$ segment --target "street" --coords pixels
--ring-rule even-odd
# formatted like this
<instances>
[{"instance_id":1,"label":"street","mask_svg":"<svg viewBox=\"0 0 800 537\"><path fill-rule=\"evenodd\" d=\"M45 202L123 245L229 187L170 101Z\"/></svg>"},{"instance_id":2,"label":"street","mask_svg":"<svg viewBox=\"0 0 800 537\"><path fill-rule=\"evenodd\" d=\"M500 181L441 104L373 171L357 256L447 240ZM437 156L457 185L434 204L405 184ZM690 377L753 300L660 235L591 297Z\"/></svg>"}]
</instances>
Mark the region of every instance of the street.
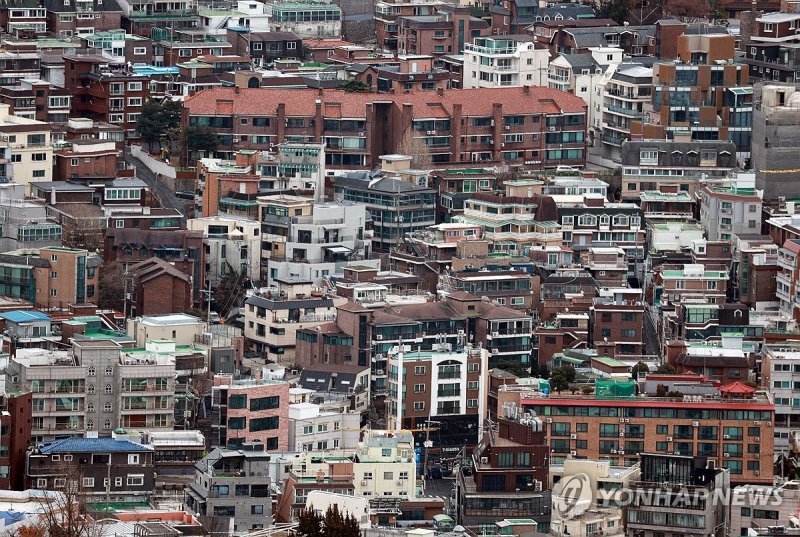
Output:
<instances>
[{"instance_id":1,"label":"street","mask_svg":"<svg viewBox=\"0 0 800 537\"><path fill-rule=\"evenodd\" d=\"M134 157L128 152L125 157L126 163L134 167L136 171L135 173L137 177L147 183L160 201L163 207L178 209L183 215L184 221L188 213L188 209L192 206L192 200L184 200L176 197L174 192L162 181L157 180L156 176L138 159Z\"/></svg>"}]
</instances>

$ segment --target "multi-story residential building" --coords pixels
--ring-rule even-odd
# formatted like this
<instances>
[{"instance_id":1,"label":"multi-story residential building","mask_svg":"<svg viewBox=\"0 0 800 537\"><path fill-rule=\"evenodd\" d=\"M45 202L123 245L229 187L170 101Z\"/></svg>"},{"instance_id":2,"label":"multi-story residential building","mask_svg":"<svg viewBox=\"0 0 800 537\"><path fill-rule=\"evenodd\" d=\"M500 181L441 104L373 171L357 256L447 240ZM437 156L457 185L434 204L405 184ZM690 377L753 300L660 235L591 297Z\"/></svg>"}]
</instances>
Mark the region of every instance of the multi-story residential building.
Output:
<instances>
[{"instance_id":1,"label":"multi-story residential building","mask_svg":"<svg viewBox=\"0 0 800 537\"><path fill-rule=\"evenodd\" d=\"M171 263L158 257L154 257L126 267L125 277L129 278L130 296L126 298L124 305L125 309L130 308L131 316L154 315L167 315L174 312L188 310L192 305L192 279L190 263Z\"/></svg>"},{"instance_id":2,"label":"multi-story residential building","mask_svg":"<svg viewBox=\"0 0 800 537\"><path fill-rule=\"evenodd\" d=\"M707 239L711 241L722 240L731 240L735 236L742 234L750 234L759 232L761 228L762 203L761 192L751 187L755 178L754 174L748 174L750 181L744 180L743 173L727 183L712 183L704 185L698 192L698 197L700 208L700 221L705 231Z\"/></svg>"},{"instance_id":3,"label":"multi-story residential building","mask_svg":"<svg viewBox=\"0 0 800 537\"><path fill-rule=\"evenodd\" d=\"M599 289L599 296L593 299L592 311L593 341L594 345L600 354L607 350L609 356L615 357L625 355L642 355L644 350L644 324L645 304L640 290L626 289Z\"/></svg>"},{"instance_id":4,"label":"multi-story residential building","mask_svg":"<svg viewBox=\"0 0 800 537\"><path fill-rule=\"evenodd\" d=\"M631 121L643 119L643 104L650 102L653 77L653 72L652 68L637 64L627 64L623 63L618 65L616 70L605 85L602 120L601 127L602 133L600 138L607 157L617 161L621 161L621 141L631 139Z\"/></svg>"},{"instance_id":5,"label":"multi-story residential building","mask_svg":"<svg viewBox=\"0 0 800 537\"><path fill-rule=\"evenodd\" d=\"M377 46L384 51L398 51L398 44L399 18L405 16L421 16L432 15L444 4L439 0L402 0L398 1L379 1L375 6L374 18L376 23L377 37Z\"/></svg>"},{"instance_id":6,"label":"multi-story residential building","mask_svg":"<svg viewBox=\"0 0 800 537\"><path fill-rule=\"evenodd\" d=\"M640 396L634 396L634 383L610 382L611 400L600 395L582 396L559 396L551 394L549 400L522 398L522 406L544 419L550 440L551 462L558 464L569 456L604 460L628 466L639 462L638 453L656 453L689 457L705 457L721 468L729 468L733 482L772 483L773 426L775 407L770 395L764 393L750 394L741 398L728 397L714 388L704 396L658 397L640 387ZM685 393L692 391L691 385L683 384L679 387ZM600 392L607 388L597 385ZM651 382L653 389L658 382Z\"/></svg>"},{"instance_id":7,"label":"multi-story residential building","mask_svg":"<svg viewBox=\"0 0 800 537\"><path fill-rule=\"evenodd\" d=\"M659 222L672 222L687 221L693 219L695 214L696 202L694 196L687 191L680 190L679 185L658 185L657 189L641 191L639 195L640 204L647 224Z\"/></svg>"},{"instance_id":8,"label":"multi-story residential building","mask_svg":"<svg viewBox=\"0 0 800 537\"><path fill-rule=\"evenodd\" d=\"M107 438L66 438L40 444L28 453L26 464L26 482L28 487L41 489L62 490L70 479L79 479L78 488L88 504L110 501L138 504L147 503L155 490L153 448L136 442ZM77 468L79 475L70 475L70 468Z\"/></svg>"},{"instance_id":9,"label":"multi-story residential building","mask_svg":"<svg viewBox=\"0 0 800 537\"><path fill-rule=\"evenodd\" d=\"M459 471L456 481L456 505L455 518L459 524L471 526L490 524L500 518L530 517L543 523L550 518L550 502L542 492L547 488L549 450L547 444L544 425L540 419L523 415L503 416L498 417L497 425L489 428L481 437L479 446L469 454L473 474Z\"/></svg>"},{"instance_id":10,"label":"multi-story residential building","mask_svg":"<svg viewBox=\"0 0 800 537\"><path fill-rule=\"evenodd\" d=\"M549 53L548 49L536 45L535 40L530 36L504 36L477 38L473 42L464 44L463 88L494 87L531 85L536 86L545 86Z\"/></svg>"},{"instance_id":11,"label":"multi-story residential building","mask_svg":"<svg viewBox=\"0 0 800 537\"><path fill-rule=\"evenodd\" d=\"M253 295L245 301L244 311L245 321L244 333L250 348L263 354L266 359L277 362L290 364L294 363L296 335L297 330L312 328L322 323L334 321L336 316L335 304L344 302L344 298L337 301L329 297L307 297L305 293L300 296L289 296L285 293L279 293L276 288L265 296Z\"/></svg>"},{"instance_id":12,"label":"multi-story residential building","mask_svg":"<svg viewBox=\"0 0 800 537\"><path fill-rule=\"evenodd\" d=\"M749 74L752 82L761 81L766 82L773 81L793 83L798 79L796 74L800 69L800 58L798 58L795 46L800 40L796 31L800 22L800 14L792 12L777 12L763 14L755 19L755 27L748 43L744 44L745 57L743 61L750 67Z\"/></svg>"},{"instance_id":13,"label":"multi-story residential building","mask_svg":"<svg viewBox=\"0 0 800 537\"><path fill-rule=\"evenodd\" d=\"M227 39L232 45L231 53L250 57L256 64L262 67L268 67L277 59L303 59L303 38L291 31L253 31L242 25L227 29Z\"/></svg>"},{"instance_id":14,"label":"multi-story residential building","mask_svg":"<svg viewBox=\"0 0 800 537\"><path fill-rule=\"evenodd\" d=\"M261 246L260 225L258 221L232 215L218 215L212 217L189 219L187 223L187 230L203 232L206 249L206 265L205 272L208 283L214 288L224 276L232 272L252 281L258 281L261 276Z\"/></svg>"},{"instance_id":15,"label":"multi-story residential building","mask_svg":"<svg viewBox=\"0 0 800 537\"><path fill-rule=\"evenodd\" d=\"M456 271L446 272L440 275L438 289L447 293L464 292L477 296L489 298L495 304L513 309L528 311L535 309L538 304L535 303L538 298L535 294L538 287L538 276L532 276L525 270L516 269L511 270Z\"/></svg>"},{"instance_id":16,"label":"multi-story residential building","mask_svg":"<svg viewBox=\"0 0 800 537\"><path fill-rule=\"evenodd\" d=\"M721 501L711 501L712 494L729 495L730 481L739 479L735 471L728 462L724 468L709 464L704 468L698 468L697 460L691 456L642 453L640 466L641 470L640 480L631 483L631 493L644 499L625 509L625 522L626 532L635 532L645 537L652 537L662 530L669 531L676 535L691 535L703 530L715 537L725 537L729 510L735 510ZM671 506L665 510L664 504Z\"/></svg>"},{"instance_id":17,"label":"multi-story residential building","mask_svg":"<svg viewBox=\"0 0 800 537\"><path fill-rule=\"evenodd\" d=\"M0 416L0 426L8 432L0 438L0 446L2 453L0 457L0 484L4 490L25 490L25 478L26 456L30 443L31 434L30 425L32 394L29 392L21 394L4 394L0 402L0 406L3 410Z\"/></svg>"},{"instance_id":18,"label":"multi-story residential building","mask_svg":"<svg viewBox=\"0 0 800 537\"><path fill-rule=\"evenodd\" d=\"M328 136L359 138L348 142L349 147L340 151L326 150L326 165L347 169L373 169L379 162L379 156L401 153L403 143L410 137L425 144L434 163L502 160L542 168L563 165L582 166L585 160L586 104L581 98L552 89L524 87L440 91L433 103L428 92L376 96L372 94L348 94L337 91L289 90L259 88L217 88L195 94L185 100L187 124L203 124L214 127L222 138L220 152L259 148L251 136L241 138L237 135L254 122L261 125L259 135L270 136L270 142L276 144L299 139L322 144Z\"/></svg>"},{"instance_id":19,"label":"multi-story residential building","mask_svg":"<svg viewBox=\"0 0 800 537\"><path fill-rule=\"evenodd\" d=\"M11 107L9 111L12 115L45 122L52 122L65 123L70 113L71 107L71 95L66 89L55 86L49 82L38 79L21 79L18 85L0 87L0 103L7 104Z\"/></svg>"},{"instance_id":20,"label":"multi-story residential building","mask_svg":"<svg viewBox=\"0 0 800 537\"><path fill-rule=\"evenodd\" d=\"M749 234L740 234L733 237L733 268L732 273L733 299L749 306L757 310L765 310L769 308L778 308L777 293L777 275L780 271L778 264L778 257L779 247L767 235Z\"/></svg>"},{"instance_id":21,"label":"multi-story residential building","mask_svg":"<svg viewBox=\"0 0 800 537\"><path fill-rule=\"evenodd\" d=\"M288 408L288 446L291 451L301 452L324 451L332 449L352 450L357 448L360 439L361 423L361 415L357 412L341 412L324 410L319 404L305 402L290 404Z\"/></svg>"},{"instance_id":22,"label":"multi-story residential building","mask_svg":"<svg viewBox=\"0 0 800 537\"><path fill-rule=\"evenodd\" d=\"M576 202L561 201L557 203L558 220L562 231L562 244L575 252L580 252L592 247L606 247L617 246L625 251L626 260L633 270L635 264L645 260L645 233L642 220L642 211L636 204L627 202L607 202L605 197L595 194L585 194L581 200Z\"/></svg>"},{"instance_id":23,"label":"multi-story residential building","mask_svg":"<svg viewBox=\"0 0 800 537\"><path fill-rule=\"evenodd\" d=\"M48 32L52 35L62 38L70 38L74 36L84 36L121 28L123 11L117 2L88 1L84 0L73 2L69 0L54 0L46 3Z\"/></svg>"},{"instance_id":24,"label":"multi-story residential building","mask_svg":"<svg viewBox=\"0 0 800 537\"><path fill-rule=\"evenodd\" d=\"M795 141L794 130L800 119L800 113L795 104L800 97L800 93L792 86L766 85L756 87L756 97L760 103L755 108L753 115L753 137L760 142L753 144L752 165L756 172L756 188L764 191L764 199L771 200L782 197L791 198L800 196L800 190L793 179L795 169L800 168L800 145Z\"/></svg>"},{"instance_id":25,"label":"multi-story residential building","mask_svg":"<svg viewBox=\"0 0 800 537\"><path fill-rule=\"evenodd\" d=\"M229 29L239 27L248 29L254 32L269 32L272 15L266 3L255 0L238 0L232 9L212 9L208 8L199 10L200 21L199 28L212 35L225 35Z\"/></svg>"},{"instance_id":26,"label":"multi-story residential building","mask_svg":"<svg viewBox=\"0 0 800 537\"><path fill-rule=\"evenodd\" d=\"M300 2L280 2L271 4L272 17L271 30L282 32L292 32L304 39L323 38L340 38L342 34L342 10L335 4L326 4L298 1Z\"/></svg>"},{"instance_id":27,"label":"multi-story residential building","mask_svg":"<svg viewBox=\"0 0 800 537\"><path fill-rule=\"evenodd\" d=\"M215 375L212 390L211 445L222 448L241 449L243 445L255 443L262 444L268 451L286 451L288 447L288 414L289 384L283 381L250 379L235 380L231 375Z\"/></svg>"},{"instance_id":28,"label":"multi-story residential building","mask_svg":"<svg viewBox=\"0 0 800 537\"><path fill-rule=\"evenodd\" d=\"M85 178L113 178L124 165L115 141L97 140L74 140L71 142L58 144L54 153L54 173L56 177L74 179Z\"/></svg>"},{"instance_id":29,"label":"multi-story residential building","mask_svg":"<svg viewBox=\"0 0 800 537\"><path fill-rule=\"evenodd\" d=\"M151 342L143 349L127 349L122 352L120 344L110 340L87 339L73 342L74 354L63 351L45 351L40 349L20 350L9 364L10 384L14 390L30 390L33 394L32 435L41 441L63 436L81 436L88 431L104 436L110 436L113 429L118 427L161 430L172 430L174 421L174 382L175 374L174 343ZM65 395L53 399L53 393Z\"/></svg>"},{"instance_id":30,"label":"multi-story residential building","mask_svg":"<svg viewBox=\"0 0 800 537\"><path fill-rule=\"evenodd\" d=\"M761 354L761 384L774 395L775 408L774 433L775 440L774 449L778 452L788 452L790 431L797 428L796 410L799 392L795 388L794 380L800 371L800 346L795 343L788 342L779 344L764 345Z\"/></svg>"},{"instance_id":31,"label":"multi-story residential building","mask_svg":"<svg viewBox=\"0 0 800 537\"><path fill-rule=\"evenodd\" d=\"M398 55L399 65L388 65L372 66L363 72L356 75L355 79L366 83L372 92L376 90L381 93L391 93L401 89L405 92L416 91L434 91L450 89L454 81L450 72L433 65L434 57L423 55Z\"/></svg>"},{"instance_id":32,"label":"multi-story residential building","mask_svg":"<svg viewBox=\"0 0 800 537\"><path fill-rule=\"evenodd\" d=\"M25 185L26 193L30 193L29 184L36 181L50 181L52 177L52 169L53 149L50 124L41 121L13 115L8 104L0 104L0 162L0 172L5 177L10 179L19 184Z\"/></svg>"},{"instance_id":33,"label":"multi-story residential building","mask_svg":"<svg viewBox=\"0 0 800 537\"><path fill-rule=\"evenodd\" d=\"M47 33L47 13L46 9L38 4L23 2L14 2L4 6L0 13L0 26L6 33L18 38L28 36L33 37Z\"/></svg>"},{"instance_id":34,"label":"multi-story residential building","mask_svg":"<svg viewBox=\"0 0 800 537\"><path fill-rule=\"evenodd\" d=\"M273 476L271 464L272 456L266 452L263 443L248 443L242 445L240 449L215 448L196 465L194 481L186 489L186 507L189 512L198 516L202 521L225 520L224 526L239 531L264 529L272 524L272 504L273 500L271 491Z\"/></svg>"},{"instance_id":35,"label":"multi-story residential building","mask_svg":"<svg viewBox=\"0 0 800 537\"><path fill-rule=\"evenodd\" d=\"M566 23L594 19L594 13L592 9L585 9L589 6L566 3L556 3L540 4L514 0L503 0L499 4L488 6L491 14L491 24L495 34L504 34L525 33L533 23L540 23L544 21L553 21ZM612 26L613 21L609 21Z\"/></svg>"},{"instance_id":36,"label":"multi-story residential building","mask_svg":"<svg viewBox=\"0 0 800 537\"><path fill-rule=\"evenodd\" d=\"M685 264L683 265L662 265L653 278L652 299L651 305L662 307L668 304L676 305L686 300L699 298L708 303L719 304L725 303L726 299L728 281L730 276L725 266L717 265L706 266L701 264Z\"/></svg>"},{"instance_id":37,"label":"multi-story residential building","mask_svg":"<svg viewBox=\"0 0 800 537\"><path fill-rule=\"evenodd\" d=\"M149 77L111 69L109 59L104 56L94 55L76 55L68 54L64 56L65 66L65 87L73 96L73 113L99 121L120 125L125 129L126 139L137 138L136 126L142 106L149 98Z\"/></svg>"},{"instance_id":38,"label":"multi-story residential building","mask_svg":"<svg viewBox=\"0 0 800 537\"><path fill-rule=\"evenodd\" d=\"M153 34L153 29L162 29L166 28L178 30L196 28L199 22L199 17L195 8L196 4L193 0L119 0L118 3L123 12L122 25L128 32L150 38Z\"/></svg>"},{"instance_id":39,"label":"multi-story residential building","mask_svg":"<svg viewBox=\"0 0 800 537\"><path fill-rule=\"evenodd\" d=\"M731 508L729 525L731 533L742 533L753 531L760 535L771 535L781 530L770 530L769 526L782 525L796 515L797 510L800 506L800 483L796 480L789 480L777 486L766 486L746 485L735 487L732 492L732 505L737 506L751 506L753 507Z\"/></svg>"},{"instance_id":40,"label":"multi-story residential building","mask_svg":"<svg viewBox=\"0 0 800 537\"><path fill-rule=\"evenodd\" d=\"M3 39L3 46L4 50L0 53L0 67L3 71L0 75L0 84L7 85L14 85L19 84L22 79L35 79L41 77L41 55L36 46L36 44L27 40L21 40ZM4 12L5 8L0 13Z\"/></svg>"},{"instance_id":41,"label":"multi-story residential building","mask_svg":"<svg viewBox=\"0 0 800 537\"><path fill-rule=\"evenodd\" d=\"M33 348L53 348L60 339L59 335L53 334L50 316L35 310L11 310L0 313L0 320L3 326L2 337L3 350L13 355L17 350Z\"/></svg>"},{"instance_id":42,"label":"multi-story residential building","mask_svg":"<svg viewBox=\"0 0 800 537\"><path fill-rule=\"evenodd\" d=\"M346 191L343 197L344 201L315 203L307 198L280 194L260 197L258 201L260 210L262 261L265 279L272 285L282 282L310 282L317 287L324 278L338 273L344 266L357 262L363 265L378 266L375 261L368 259L371 246L367 241L366 227L369 218L366 212L371 208L358 203L350 197L358 197L358 192L352 196Z\"/></svg>"},{"instance_id":43,"label":"multi-story residential building","mask_svg":"<svg viewBox=\"0 0 800 537\"><path fill-rule=\"evenodd\" d=\"M359 497L366 497L372 502L392 501L395 508L406 502L410 504L417 500L416 481L415 443L411 431L366 431L356 450L339 450L332 452L305 452L293 459L275 515L284 520L294 520L305 507L306 496L310 490L323 490L336 491Z\"/></svg>"},{"instance_id":44,"label":"multi-story residential building","mask_svg":"<svg viewBox=\"0 0 800 537\"><path fill-rule=\"evenodd\" d=\"M776 297L778 300L779 310L787 319L800 319L800 305L797 300L798 284L798 278L800 275L800 243L797 239L791 239L785 241L778 251L778 259L777 257L778 271L776 274Z\"/></svg>"},{"instance_id":45,"label":"multi-story residential building","mask_svg":"<svg viewBox=\"0 0 800 537\"><path fill-rule=\"evenodd\" d=\"M752 115L753 111L753 88L748 86L749 74L748 66L734 61L734 37L727 33L709 33L701 27L678 37L678 60L668 62L658 62L653 65L653 87L652 106L646 106L641 125L631 125L631 134L643 134L644 139L665 139L683 135L691 136L691 140L731 140L736 146L736 157L742 162L748 161L750 157Z\"/></svg>"},{"instance_id":46,"label":"multi-story residential building","mask_svg":"<svg viewBox=\"0 0 800 537\"><path fill-rule=\"evenodd\" d=\"M387 177L375 180L356 178L337 178L334 185L335 191L334 197L342 202L365 208L372 222L373 231L370 250L374 251L387 252L402 241L406 234L421 231L435 223L436 191L431 188L410 183L397 178ZM363 235L359 235L359 239L364 239Z\"/></svg>"},{"instance_id":47,"label":"multi-story residential building","mask_svg":"<svg viewBox=\"0 0 800 537\"><path fill-rule=\"evenodd\" d=\"M465 203L463 213L455 217L454 221L466 224L483 226L482 238L491 242L491 252L517 255L524 254L526 249L543 246L558 245L562 239L561 228L558 223L555 205L551 197L536 195L526 195L523 187L521 192L511 191L504 196L480 193L473 194Z\"/></svg>"},{"instance_id":48,"label":"multi-story residential building","mask_svg":"<svg viewBox=\"0 0 800 537\"><path fill-rule=\"evenodd\" d=\"M691 196L696 196L702 179L712 180L725 178L729 172L737 167L735 144L729 141L689 140L678 137L674 140L658 140L654 139L626 141L621 145L622 183L621 197L625 200L640 200L643 192L660 190L664 187L676 187L681 192L686 192Z\"/></svg>"},{"instance_id":49,"label":"multi-story residential building","mask_svg":"<svg viewBox=\"0 0 800 537\"><path fill-rule=\"evenodd\" d=\"M468 6L450 5L445 5L438 8L433 15L424 15L401 16L397 18L398 30L397 48L399 53L406 54L420 54L431 55L437 58L446 55L464 53L465 45L473 39L489 35L490 27L486 20L471 16Z\"/></svg>"},{"instance_id":50,"label":"multi-story residential building","mask_svg":"<svg viewBox=\"0 0 800 537\"><path fill-rule=\"evenodd\" d=\"M97 30L89 35L81 36L86 48L95 50L113 62L122 62L136 60L137 63L152 65L153 61L153 45L150 39L137 35L129 33L122 29L112 29L104 31Z\"/></svg>"},{"instance_id":51,"label":"multi-story residential building","mask_svg":"<svg viewBox=\"0 0 800 537\"><path fill-rule=\"evenodd\" d=\"M465 429L465 434L449 434L440 448L453 446L474 445L478 439L478 431L482 431L486 412L487 375L488 353L486 349L468 346L461 351L451 351L448 344L434 346L433 351L419 352L389 352L387 361L388 373L387 421L396 429L426 429L428 421L449 422Z\"/></svg>"},{"instance_id":52,"label":"multi-story residential building","mask_svg":"<svg viewBox=\"0 0 800 537\"><path fill-rule=\"evenodd\" d=\"M168 28L155 32L154 37L154 63L159 66L178 66L182 64L192 65L191 62L203 56L218 57L229 54L233 46L221 37L198 32L192 29L182 30Z\"/></svg>"},{"instance_id":53,"label":"multi-story residential building","mask_svg":"<svg viewBox=\"0 0 800 537\"><path fill-rule=\"evenodd\" d=\"M655 46L655 27L651 25L610 25L599 20L589 22L585 25L572 26L568 21L553 21L556 26L549 38L549 44L552 58L559 54L587 54L595 47L606 47L623 48L625 55L639 56L653 54Z\"/></svg>"}]
</instances>

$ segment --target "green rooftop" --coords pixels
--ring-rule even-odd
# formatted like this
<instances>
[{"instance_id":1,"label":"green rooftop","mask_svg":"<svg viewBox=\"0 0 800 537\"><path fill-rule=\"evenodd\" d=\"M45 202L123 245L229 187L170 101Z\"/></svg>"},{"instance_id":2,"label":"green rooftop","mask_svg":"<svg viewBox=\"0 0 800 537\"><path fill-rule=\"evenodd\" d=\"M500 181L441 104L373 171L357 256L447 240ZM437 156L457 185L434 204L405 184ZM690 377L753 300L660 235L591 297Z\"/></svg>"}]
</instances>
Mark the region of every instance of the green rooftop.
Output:
<instances>
[{"instance_id":1,"label":"green rooftop","mask_svg":"<svg viewBox=\"0 0 800 537\"><path fill-rule=\"evenodd\" d=\"M466 168L464 169L448 169L442 170L442 173L446 175L492 175L483 168Z\"/></svg>"},{"instance_id":2,"label":"green rooftop","mask_svg":"<svg viewBox=\"0 0 800 537\"><path fill-rule=\"evenodd\" d=\"M666 270L662 272L662 277L666 279L686 279L685 270ZM713 279L728 279L728 274L724 271L714 271L708 270L704 272L702 278ZM692 279L696 276L691 276Z\"/></svg>"},{"instance_id":3,"label":"green rooftop","mask_svg":"<svg viewBox=\"0 0 800 537\"><path fill-rule=\"evenodd\" d=\"M611 367L622 367L626 366L626 364L613 358L606 356L596 356L591 358L592 360Z\"/></svg>"}]
</instances>

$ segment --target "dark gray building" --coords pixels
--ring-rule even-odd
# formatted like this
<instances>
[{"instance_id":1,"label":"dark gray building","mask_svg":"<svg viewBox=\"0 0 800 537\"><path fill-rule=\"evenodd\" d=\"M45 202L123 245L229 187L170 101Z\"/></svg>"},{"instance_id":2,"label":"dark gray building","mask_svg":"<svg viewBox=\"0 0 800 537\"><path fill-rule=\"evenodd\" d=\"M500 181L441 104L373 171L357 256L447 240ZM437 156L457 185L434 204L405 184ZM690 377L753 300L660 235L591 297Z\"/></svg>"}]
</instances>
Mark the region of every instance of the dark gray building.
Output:
<instances>
[{"instance_id":1,"label":"dark gray building","mask_svg":"<svg viewBox=\"0 0 800 537\"><path fill-rule=\"evenodd\" d=\"M754 106L752 130L753 141L752 148L752 166L756 173L756 188L764 191L763 197L765 201L783 197L800 197L800 183L797 179L797 171L800 167L800 138L797 127L800 122L800 92L795 85L767 85L754 87Z\"/></svg>"},{"instance_id":2,"label":"dark gray building","mask_svg":"<svg viewBox=\"0 0 800 537\"><path fill-rule=\"evenodd\" d=\"M152 447L125 440L110 438L67 438L38 445L27 453L26 477L27 487L48 490L63 490L71 482L78 481L77 485L88 497L87 501L91 503L110 501L114 502L137 503L148 502L154 491L154 451Z\"/></svg>"}]
</instances>

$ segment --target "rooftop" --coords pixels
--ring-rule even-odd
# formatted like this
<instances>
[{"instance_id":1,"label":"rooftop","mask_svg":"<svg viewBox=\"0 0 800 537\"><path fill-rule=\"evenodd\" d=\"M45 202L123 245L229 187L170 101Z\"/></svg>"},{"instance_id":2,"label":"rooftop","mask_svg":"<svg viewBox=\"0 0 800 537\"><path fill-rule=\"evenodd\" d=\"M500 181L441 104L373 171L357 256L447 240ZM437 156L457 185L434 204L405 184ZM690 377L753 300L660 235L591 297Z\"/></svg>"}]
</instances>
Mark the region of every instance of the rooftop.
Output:
<instances>
[{"instance_id":1,"label":"rooftop","mask_svg":"<svg viewBox=\"0 0 800 537\"><path fill-rule=\"evenodd\" d=\"M38 449L40 453L45 454L68 453L115 453L146 452L153 451L152 447L146 446L127 440L119 440L111 438L69 438L54 441L39 445Z\"/></svg>"}]
</instances>

